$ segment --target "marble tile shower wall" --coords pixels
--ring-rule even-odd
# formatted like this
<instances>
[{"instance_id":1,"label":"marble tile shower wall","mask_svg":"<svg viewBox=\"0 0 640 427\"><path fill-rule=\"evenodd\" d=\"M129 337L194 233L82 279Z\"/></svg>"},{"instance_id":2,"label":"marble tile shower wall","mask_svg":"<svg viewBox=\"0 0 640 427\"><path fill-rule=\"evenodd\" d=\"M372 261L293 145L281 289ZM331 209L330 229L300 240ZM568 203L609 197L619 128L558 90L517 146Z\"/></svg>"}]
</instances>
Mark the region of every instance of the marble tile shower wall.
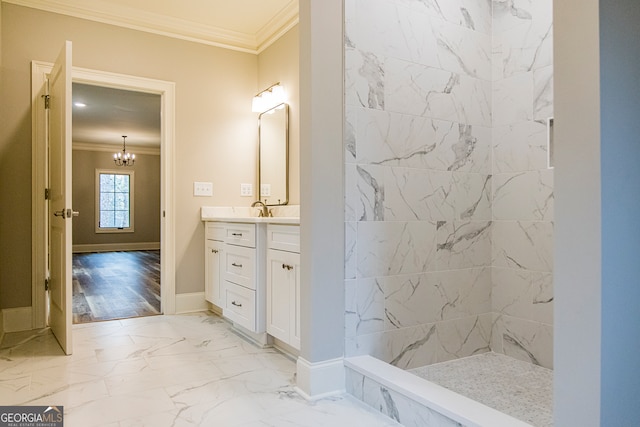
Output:
<instances>
[{"instance_id":1,"label":"marble tile shower wall","mask_svg":"<svg viewBox=\"0 0 640 427\"><path fill-rule=\"evenodd\" d=\"M553 214L553 169L547 169L547 119L553 116L552 0L493 0L493 45L492 50L493 96L493 180L492 212L493 216L492 263L492 309L494 313L491 349L493 350L552 369L553 303L552 266Z\"/></svg>"},{"instance_id":2,"label":"marble tile shower wall","mask_svg":"<svg viewBox=\"0 0 640 427\"><path fill-rule=\"evenodd\" d=\"M433 0L345 0L345 200L346 355L368 354L406 369L495 349L546 365L551 356L542 355L551 336L549 314L551 255L552 176L546 171L545 129L535 118L550 116L550 53L536 45L538 24L534 17L541 1ZM498 28L501 38L491 36ZM492 9L499 11L492 22Z\"/></svg>"},{"instance_id":3,"label":"marble tile shower wall","mask_svg":"<svg viewBox=\"0 0 640 427\"><path fill-rule=\"evenodd\" d=\"M347 0L345 4L346 27L345 54L346 121L345 125L346 269L346 355L368 354L403 368L410 368L489 350L492 324L491 277L492 118L491 113L492 81L491 5L489 1Z\"/></svg>"}]
</instances>

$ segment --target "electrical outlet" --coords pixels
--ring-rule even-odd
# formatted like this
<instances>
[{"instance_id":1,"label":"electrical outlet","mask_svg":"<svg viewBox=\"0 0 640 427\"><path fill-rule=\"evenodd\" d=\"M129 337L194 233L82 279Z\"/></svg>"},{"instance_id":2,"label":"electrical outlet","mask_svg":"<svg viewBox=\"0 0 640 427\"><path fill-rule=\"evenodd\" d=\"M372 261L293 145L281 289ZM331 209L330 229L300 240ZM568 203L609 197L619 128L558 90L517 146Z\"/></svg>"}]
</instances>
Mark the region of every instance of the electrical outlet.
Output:
<instances>
[{"instance_id":1,"label":"electrical outlet","mask_svg":"<svg viewBox=\"0 0 640 427\"><path fill-rule=\"evenodd\" d=\"M263 197L270 197L271 195L271 185L269 184L261 184L260 191L260 196Z\"/></svg>"},{"instance_id":2,"label":"electrical outlet","mask_svg":"<svg viewBox=\"0 0 640 427\"><path fill-rule=\"evenodd\" d=\"M244 197L248 197L253 196L253 191L252 184L248 183L241 183L240 186L240 195Z\"/></svg>"},{"instance_id":3,"label":"electrical outlet","mask_svg":"<svg viewBox=\"0 0 640 427\"><path fill-rule=\"evenodd\" d=\"M194 186L193 195L196 196L202 196L204 197L213 195L213 187L211 182L194 182Z\"/></svg>"}]
</instances>

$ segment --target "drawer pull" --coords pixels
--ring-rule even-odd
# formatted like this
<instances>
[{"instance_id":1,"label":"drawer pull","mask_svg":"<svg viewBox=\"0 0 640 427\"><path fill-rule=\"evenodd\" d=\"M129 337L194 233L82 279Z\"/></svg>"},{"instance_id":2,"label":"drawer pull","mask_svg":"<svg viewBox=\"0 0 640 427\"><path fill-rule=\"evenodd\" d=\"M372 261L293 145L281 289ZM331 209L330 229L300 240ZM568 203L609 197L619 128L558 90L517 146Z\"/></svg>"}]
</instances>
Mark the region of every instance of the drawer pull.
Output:
<instances>
[{"instance_id":1,"label":"drawer pull","mask_svg":"<svg viewBox=\"0 0 640 427\"><path fill-rule=\"evenodd\" d=\"M241 237L244 235L241 233L232 233L232 236Z\"/></svg>"},{"instance_id":2,"label":"drawer pull","mask_svg":"<svg viewBox=\"0 0 640 427\"><path fill-rule=\"evenodd\" d=\"M237 301L232 301L231 304L237 307L242 307L242 304L240 303L235 302Z\"/></svg>"},{"instance_id":3,"label":"drawer pull","mask_svg":"<svg viewBox=\"0 0 640 427\"><path fill-rule=\"evenodd\" d=\"M217 253L220 252L216 249L212 249L211 252L213 253Z\"/></svg>"},{"instance_id":4,"label":"drawer pull","mask_svg":"<svg viewBox=\"0 0 640 427\"><path fill-rule=\"evenodd\" d=\"M234 262L235 263L230 264L235 267L242 268L243 265L242 264L238 264Z\"/></svg>"},{"instance_id":5,"label":"drawer pull","mask_svg":"<svg viewBox=\"0 0 640 427\"><path fill-rule=\"evenodd\" d=\"M292 265L282 264L282 268L284 269L291 270L293 269L293 266Z\"/></svg>"}]
</instances>

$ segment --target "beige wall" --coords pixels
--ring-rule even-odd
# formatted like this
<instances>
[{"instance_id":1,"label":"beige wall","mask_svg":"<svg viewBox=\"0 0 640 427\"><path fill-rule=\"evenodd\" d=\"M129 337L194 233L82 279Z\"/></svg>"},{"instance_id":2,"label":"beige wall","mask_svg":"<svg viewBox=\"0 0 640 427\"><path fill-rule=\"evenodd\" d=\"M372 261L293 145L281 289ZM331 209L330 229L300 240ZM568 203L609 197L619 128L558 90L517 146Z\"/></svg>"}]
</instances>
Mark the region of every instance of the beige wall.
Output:
<instances>
[{"instance_id":1,"label":"beige wall","mask_svg":"<svg viewBox=\"0 0 640 427\"><path fill-rule=\"evenodd\" d=\"M257 134L254 115L251 111L251 99L257 90L257 56L213 47L2 3L1 39L2 43L2 79L0 83L0 220L0 308L31 306L31 141L30 60L39 60L52 62L66 39L73 42L74 66L176 82L175 194L176 236L176 288L178 293L202 291L204 278L203 226L198 216L201 205L244 205L248 200L239 196L239 183L256 182L255 145ZM194 181L213 181L214 197L196 197L192 195Z\"/></svg>"},{"instance_id":2,"label":"beige wall","mask_svg":"<svg viewBox=\"0 0 640 427\"><path fill-rule=\"evenodd\" d=\"M2 64L2 7L0 7L0 68ZM0 80L1 78L1 69L0 71Z\"/></svg>"},{"instance_id":3,"label":"beige wall","mask_svg":"<svg viewBox=\"0 0 640 427\"><path fill-rule=\"evenodd\" d=\"M74 210L79 211L80 215L73 220L73 245L124 243L137 243L160 242L160 155L137 154L134 166L123 169L127 171L134 170L134 233L95 233L96 217L95 201L96 193L95 177L96 169L115 170L111 153L100 151L73 150L73 193L72 197ZM135 148L131 148L131 152L136 152Z\"/></svg>"},{"instance_id":4,"label":"beige wall","mask_svg":"<svg viewBox=\"0 0 640 427\"><path fill-rule=\"evenodd\" d=\"M289 204L300 205L300 145L299 112L300 108L299 95L299 37L298 24L282 37L258 56L258 89L262 90L277 82L281 83L284 88L289 106Z\"/></svg>"}]
</instances>

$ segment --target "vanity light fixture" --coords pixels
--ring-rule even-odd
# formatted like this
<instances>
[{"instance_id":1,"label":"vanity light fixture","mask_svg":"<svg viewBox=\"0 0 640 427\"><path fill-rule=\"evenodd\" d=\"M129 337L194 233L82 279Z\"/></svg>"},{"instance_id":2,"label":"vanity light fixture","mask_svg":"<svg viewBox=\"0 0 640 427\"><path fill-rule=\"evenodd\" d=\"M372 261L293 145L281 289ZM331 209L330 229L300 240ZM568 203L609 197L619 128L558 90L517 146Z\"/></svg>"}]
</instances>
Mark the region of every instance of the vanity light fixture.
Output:
<instances>
[{"instance_id":1,"label":"vanity light fixture","mask_svg":"<svg viewBox=\"0 0 640 427\"><path fill-rule=\"evenodd\" d=\"M270 109L284 102L285 100L284 88L278 82L254 96L252 104L252 112L256 112L261 113Z\"/></svg>"},{"instance_id":2,"label":"vanity light fixture","mask_svg":"<svg viewBox=\"0 0 640 427\"><path fill-rule=\"evenodd\" d=\"M127 136L123 134L123 147L122 152L114 153L114 163L118 166L132 166L135 162L135 154L127 153L126 150L126 140Z\"/></svg>"}]
</instances>

